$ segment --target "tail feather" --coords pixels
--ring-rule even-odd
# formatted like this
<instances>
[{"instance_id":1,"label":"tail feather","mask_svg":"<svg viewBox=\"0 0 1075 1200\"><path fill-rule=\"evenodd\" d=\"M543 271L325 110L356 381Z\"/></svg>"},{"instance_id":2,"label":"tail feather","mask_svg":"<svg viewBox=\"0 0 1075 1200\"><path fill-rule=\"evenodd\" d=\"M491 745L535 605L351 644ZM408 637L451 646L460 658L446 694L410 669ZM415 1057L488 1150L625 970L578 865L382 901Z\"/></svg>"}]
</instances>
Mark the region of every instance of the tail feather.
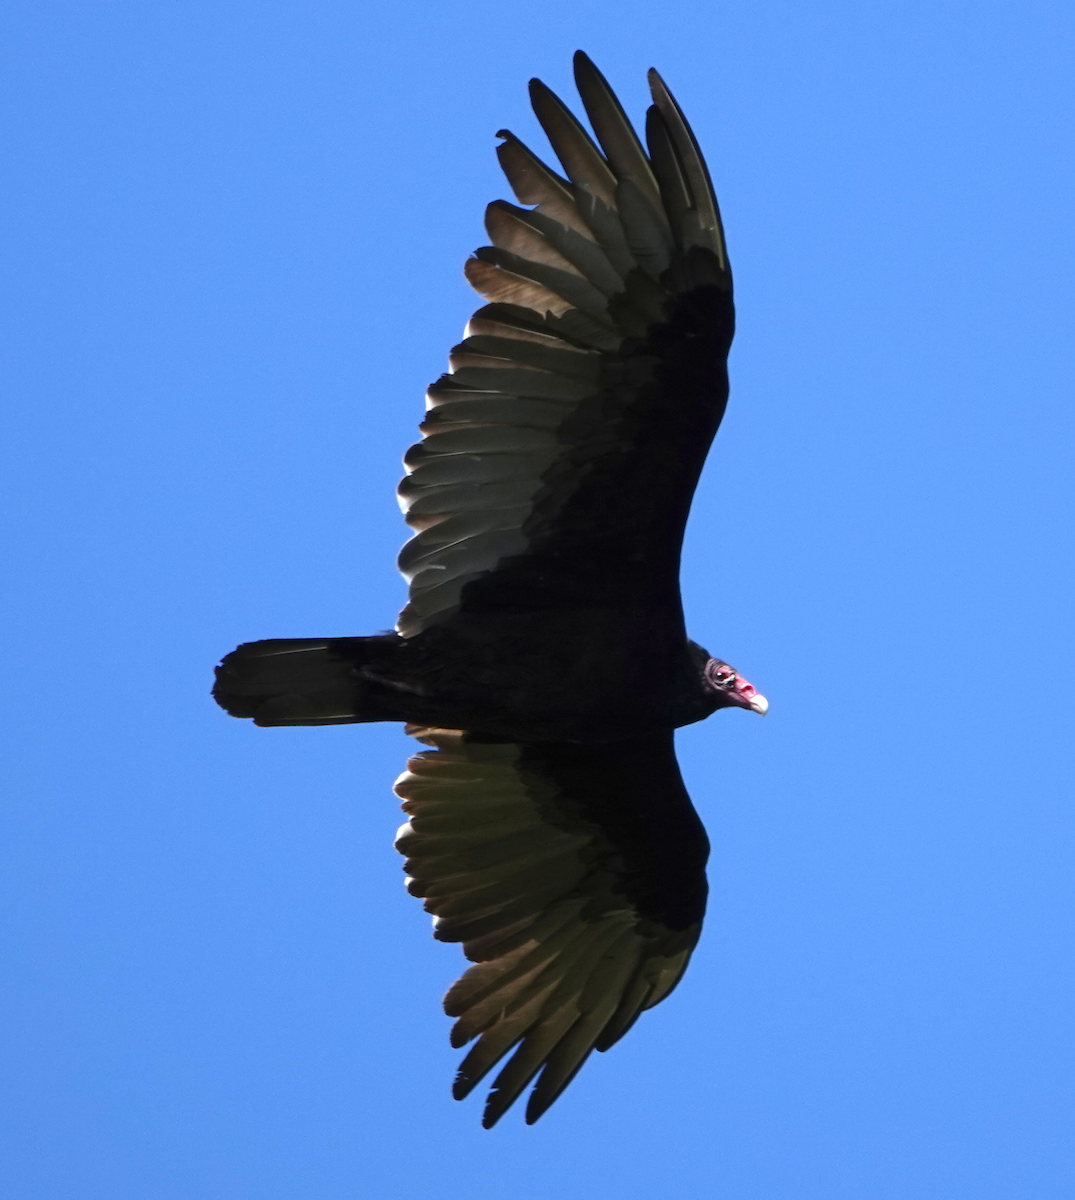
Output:
<instances>
[{"instance_id":1,"label":"tail feather","mask_svg":"<svg viewBox=\"0 0 1075 1200\"><path fill-rule=\"evenodd\" d=\"M216 669L215 700L232 716L253 719L256 725L267 726L336 724L383 720L387 716L376 711L359 669L369 654L364 652L397 640L396 634L365 638L315 639L271 639L243 644L226 656Z\"/></svg>"}]
</instances>

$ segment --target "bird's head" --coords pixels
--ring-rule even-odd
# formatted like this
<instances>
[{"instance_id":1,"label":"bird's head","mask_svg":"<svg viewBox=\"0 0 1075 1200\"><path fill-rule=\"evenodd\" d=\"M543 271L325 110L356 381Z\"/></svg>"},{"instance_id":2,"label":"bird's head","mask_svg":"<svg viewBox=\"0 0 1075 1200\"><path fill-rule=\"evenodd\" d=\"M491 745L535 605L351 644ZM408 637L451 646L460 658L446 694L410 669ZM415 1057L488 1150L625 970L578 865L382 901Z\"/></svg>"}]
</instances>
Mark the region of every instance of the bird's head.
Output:
<instances>
[{"instance_id":1,"label":"bird's head","mask_svg":"<svg viewBox=\"0 0 1075 1200\"><path fill-rule=\"evenodd\" d=\"M705 683L719 707L739 706L765 716L768 709L768 702L762 694L730 665L717 658L709 657L704 668Z\"/></svg>"}]
</instances>

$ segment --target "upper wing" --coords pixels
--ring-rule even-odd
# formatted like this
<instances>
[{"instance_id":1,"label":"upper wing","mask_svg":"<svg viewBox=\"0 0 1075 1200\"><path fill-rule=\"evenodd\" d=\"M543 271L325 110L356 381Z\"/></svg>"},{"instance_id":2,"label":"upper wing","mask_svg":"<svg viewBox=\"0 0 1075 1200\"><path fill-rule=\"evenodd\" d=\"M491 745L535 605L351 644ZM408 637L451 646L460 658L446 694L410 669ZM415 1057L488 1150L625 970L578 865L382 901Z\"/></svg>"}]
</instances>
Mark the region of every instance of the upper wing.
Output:
<instances>
[{"instance_id":1,"label":"upper wing","mask_svg":"<svg viewBox=\"0 0 1075 1200\"><path fill-rule=\"evenodd\" d=\"M410 598L396 626L406 637L463 610L527 609L624 602L655 588L678 602L678 555L692 493L727 399L726 357L733 331L731 280L720 219L706 166L681 112L655 71L649 76L654 102L646 117L648 156L603 77L581 51L575 58L576 80L601 151L559 99L536 79L531 84L532 104L569 178L558 176L505 130L498 158L523 208L499 200L487 207L486 224L493 245L480 249L465 267L470 284L491 302L472 316L465 339L450 355L451 372L429 388L423 441L408 450L399 496L408 523L417 531L401 552L400 569L410 582Z\"/></svg>"},{"instance_id":2,"label":"upper wing","mask_svg":"<svg viewBox=\"0 0 1075 1200\"><path fill-rule=\"evenodd\" d=\"M407 858L408 888L434 916L434 937L459 942L474 963L445 995L445 1010L458 1019L451 1036L454 1047L480 1038L461 1063L453 1094L462 1099L514 1045L519 1048L495 1079L482 1122L490 1128L541 1070L527 1107L527 1123L535 1121L561 1093L593 1049L606 1050L626 1032L642 1010L660 1002L679 981L698 938L705 907L708 841L681 781L670 732L648 739L600 745L482 743L457 730L409 729L435 751L416 754L395 786L411 819L401 828L395 845Z\"/></svg>"}]
</instances>

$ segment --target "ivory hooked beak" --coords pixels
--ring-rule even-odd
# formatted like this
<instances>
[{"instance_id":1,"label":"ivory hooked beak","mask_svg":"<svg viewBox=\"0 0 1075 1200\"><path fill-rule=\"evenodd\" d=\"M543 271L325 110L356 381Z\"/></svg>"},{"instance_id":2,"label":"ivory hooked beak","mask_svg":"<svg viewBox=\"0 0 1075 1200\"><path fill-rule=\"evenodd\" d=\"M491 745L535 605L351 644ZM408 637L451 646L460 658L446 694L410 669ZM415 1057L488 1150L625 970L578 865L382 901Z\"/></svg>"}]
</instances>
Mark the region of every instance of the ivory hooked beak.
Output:
<instances>
[{"instance_id":1,"label":"ivory hooked beak","mask_svg":"<svg viewBox=\"0 0 1075 1200\"><path fill-rule=\"evenodd\" d=\"M763 716L767 713L769 705L767 699L759 693L753 696L750 701L748 707L753 711Z\"/></svg>"}]
</instances>

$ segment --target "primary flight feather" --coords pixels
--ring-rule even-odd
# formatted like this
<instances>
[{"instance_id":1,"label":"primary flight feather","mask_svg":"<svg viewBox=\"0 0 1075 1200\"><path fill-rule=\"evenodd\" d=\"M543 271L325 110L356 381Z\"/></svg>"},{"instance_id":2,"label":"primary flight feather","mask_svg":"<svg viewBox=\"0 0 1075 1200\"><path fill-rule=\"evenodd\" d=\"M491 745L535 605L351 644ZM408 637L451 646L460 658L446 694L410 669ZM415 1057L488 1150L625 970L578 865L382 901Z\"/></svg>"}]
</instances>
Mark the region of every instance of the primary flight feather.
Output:
<instances>
[{"instance_id":1,"label":"primary flight feather","mask_svg":"<svg viewBox=\"0 0 1075 1200\"><path fill-rule=\"evenodd\" d=\"M444 998L456 1047L472 1042L453 1089L461 1099L514 1048L492 1085L482 1123L491 1127L537 1075L525 1116L535 1121L565 1088L593 1049L606 1050L677 985L699 936L706 898L707 837L681 781L673 746L673 730L731 705L764 713L768 704L742 676L687 638L679 590L680 551L691 499L728 396L726 361L734 326L731 277L720 217L706 165L683 115L657 73L651 70L645 151L600 71L579 51L574 74L597 144L560 99L536 79L530 85L534 110L564 170L561 177L505 130L497 153L519 204L497 199L486 210L489 244L466 263L467 278L485 300L450 356L450 371L429 388L422 440L408 450L398 497L413 535L398 559L410 592L394 633L366 637L268 640L241 645L218 666L214 697L231 714L267 726L399 721L424 745L395 785L408 818L395 843L406 859L407 887L434 916L434 937L460 943L473 964Z\"/></svg>"}]
</instances>

